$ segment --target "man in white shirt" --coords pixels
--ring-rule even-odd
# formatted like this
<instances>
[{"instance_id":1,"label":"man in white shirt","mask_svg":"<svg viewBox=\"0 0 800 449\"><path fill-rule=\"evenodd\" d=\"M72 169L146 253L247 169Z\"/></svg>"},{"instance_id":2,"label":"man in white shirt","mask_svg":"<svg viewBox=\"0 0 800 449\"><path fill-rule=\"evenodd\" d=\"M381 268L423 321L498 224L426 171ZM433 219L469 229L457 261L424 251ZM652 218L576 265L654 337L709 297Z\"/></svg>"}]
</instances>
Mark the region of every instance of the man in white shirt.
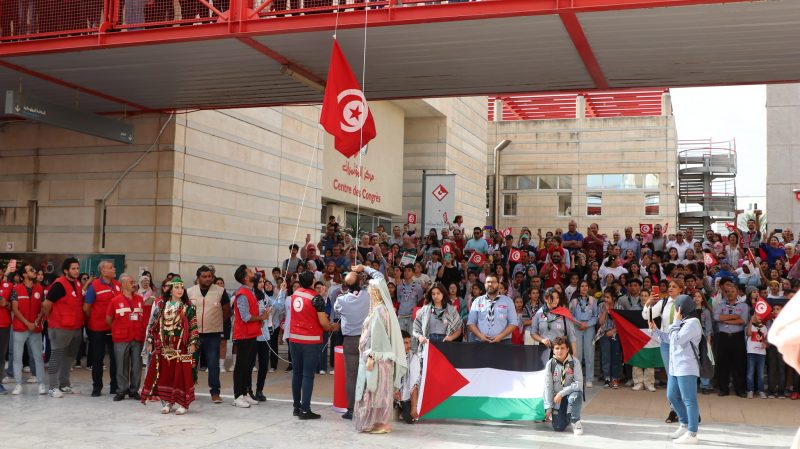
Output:
<instances>
[{"instance_id":1,"label":"man in white shirt","mask_svg":"<svg viewBox=\"0 0 800 449\"><path fill-rule=\"evenodd\" d=\"M685 253L687 249L692 248L693 245L685 240L684 239L685 235L683 231L679 230L675 235L675 241L669 241L666 245L667 251L671 248L675 248L678 253L678 260L683 261L685 257Z\"/></svg>"}]
</instances>

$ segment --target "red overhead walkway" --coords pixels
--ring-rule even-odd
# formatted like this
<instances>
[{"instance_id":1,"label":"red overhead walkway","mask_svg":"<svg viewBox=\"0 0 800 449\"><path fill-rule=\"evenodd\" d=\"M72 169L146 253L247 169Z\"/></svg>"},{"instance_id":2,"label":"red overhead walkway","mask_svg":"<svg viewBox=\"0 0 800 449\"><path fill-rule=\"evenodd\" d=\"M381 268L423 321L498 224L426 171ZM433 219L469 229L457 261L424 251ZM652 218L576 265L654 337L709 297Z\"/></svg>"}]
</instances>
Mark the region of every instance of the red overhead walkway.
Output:
<instances>
[{"instance_id":1,"label":"red overhead walkway","mask_svg":"<svg viewBox=\"0 0 800 449\"><path fill-rule=\"evenodd\" d=\"M412 2L390 0L369 3L365 91L370 100L576 90L583 91L668 86L719 85L800 81L800 2L792 0L741 1L685 0L490 0L460 3L442 1ZM365 13L361 4L324 4L326 0L275 0L254 4L241 0L37 0L23 19L7 11L21 0L2 0L5 15L0 22L4 37L0 44L0 91L12 89L91 112L139 111L281 105L320 102L319 86L325 80L338 7L338 38L356 73L361 74Z\"/></svg>"}]
</instances>

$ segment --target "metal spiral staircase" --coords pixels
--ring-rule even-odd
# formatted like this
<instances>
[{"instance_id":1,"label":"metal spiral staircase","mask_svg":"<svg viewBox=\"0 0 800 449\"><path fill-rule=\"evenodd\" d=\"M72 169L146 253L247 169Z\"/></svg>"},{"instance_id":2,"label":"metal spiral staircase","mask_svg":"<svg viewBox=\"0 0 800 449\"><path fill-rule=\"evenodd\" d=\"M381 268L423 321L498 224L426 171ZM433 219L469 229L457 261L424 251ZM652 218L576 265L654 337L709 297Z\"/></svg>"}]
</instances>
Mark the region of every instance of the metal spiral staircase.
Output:
<instances>
[{"instance_id":1,"label":"metal spiral staircase","mask_svg":"<svg viewBox=\"0 0 800 449\"><path fill-rule=\"evenodd\" d=\"M735 179L737 172L735 140L717 142L707 139L678 141L679 225L681 229L693 228L696 235L700 235L715 222L720 221L730 222L734 219L736 207L736 190Z\"/></svg>"}]
</instances>

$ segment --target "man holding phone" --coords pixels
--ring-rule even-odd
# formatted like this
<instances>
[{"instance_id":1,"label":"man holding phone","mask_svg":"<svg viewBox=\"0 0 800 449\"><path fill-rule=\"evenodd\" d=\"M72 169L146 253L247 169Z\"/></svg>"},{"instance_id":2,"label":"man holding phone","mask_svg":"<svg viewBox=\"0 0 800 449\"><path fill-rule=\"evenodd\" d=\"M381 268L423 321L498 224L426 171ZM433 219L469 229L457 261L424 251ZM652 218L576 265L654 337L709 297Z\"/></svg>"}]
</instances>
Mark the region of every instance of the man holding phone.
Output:
<instances>
[{"instance_id":1,"label":"man holding phone","mask_svg":"<svg viewBox=\"0 0 800 449\"><path fill-rule=\"evenodd\" d=\"M16 260L12 258L9 262L3 275L3 279L0 279L0 353L4 357L7 351L11 335L11 298L13 287L13 283L7 280L8 276L16 271ZM7 394L5 387L0 383L0 395Z\"/></svg>"}]
</instances>

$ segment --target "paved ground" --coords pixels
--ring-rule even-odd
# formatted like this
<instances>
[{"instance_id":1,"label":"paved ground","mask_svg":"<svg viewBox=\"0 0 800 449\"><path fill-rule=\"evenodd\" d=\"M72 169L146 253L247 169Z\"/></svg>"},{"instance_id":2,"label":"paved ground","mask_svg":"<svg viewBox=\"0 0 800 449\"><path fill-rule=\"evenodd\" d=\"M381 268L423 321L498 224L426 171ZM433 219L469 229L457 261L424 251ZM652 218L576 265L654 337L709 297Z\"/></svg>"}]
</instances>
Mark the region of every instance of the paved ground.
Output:
<instances>
[{"instance_id":1,"label":"paved ground","mask_svg":"<svg viewBox=\"0 0 800 449\"><path fill-rule=\"evenodd\" d=\"M223 405L210 404L205 387L205 376L201 377L197 399L187 416L160 416L158 403L144 406L130 400L114 404L107 392L100 398L89 398L90 378L88 370L76 369L73 373L74 383L84 394L57 399L34 395L35 385L26 385L26 395L0 397L0 413L3 417L0 448L139 448L143 447L242 448L423 448L659 448L672 446L667 435L675 427L662 423L667 410L663 389L655 393L597 389L590 390L584 418L585 435L577 438L570 433L555 434L545 424L476 422L424 422L411 426L398 423L391 435L361 435L354 432L349 421L342 420L330 407L333 375L317 376L314 408L324 416L320 421L299 421L291 416L291 405L288 401L290 378L282 369L269 375L266 393L270 400L251 409L237 409L230 406L230 396ZM698 447L715 448L787 448L800 421L800 401L727 398L702 396L701 407L704 419L700 433L702 444ZM231 373L222 374L223 395L230 395Z\"/></svg>"}]
</instances>

